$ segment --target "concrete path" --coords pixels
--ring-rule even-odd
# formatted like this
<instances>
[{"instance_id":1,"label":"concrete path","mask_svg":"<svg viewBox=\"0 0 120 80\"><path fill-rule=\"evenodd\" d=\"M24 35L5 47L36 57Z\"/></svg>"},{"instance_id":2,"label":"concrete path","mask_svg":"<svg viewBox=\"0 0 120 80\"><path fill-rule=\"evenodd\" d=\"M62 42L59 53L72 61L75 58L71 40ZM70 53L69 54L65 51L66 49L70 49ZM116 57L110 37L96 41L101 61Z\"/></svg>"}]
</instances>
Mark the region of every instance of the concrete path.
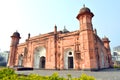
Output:
<instances>
[{"instance_id":1,"label":"concrete path","mask_svg":"<svg viewBox=\"0 0 120 80\"><path fill-rule=\"evenodd\" d=\"M97 79L95 80L120 80L120 70L118 69L103 69L105 70L98 71L94 71L90 72L92 71L88 71L74 70L30 70L24 71L26 70L21 71L17 71L15 72L19 74L23 74L27 75L32 73L35 74L44 75L42 76L46 75L44 76L48 75L51 75L56 72L60 75L59 76L67 77L67 74L71 74L73 78L74 77L78 77L83 73L87 74L88 75L93 76Z\"/></svg>"}]
</instances>

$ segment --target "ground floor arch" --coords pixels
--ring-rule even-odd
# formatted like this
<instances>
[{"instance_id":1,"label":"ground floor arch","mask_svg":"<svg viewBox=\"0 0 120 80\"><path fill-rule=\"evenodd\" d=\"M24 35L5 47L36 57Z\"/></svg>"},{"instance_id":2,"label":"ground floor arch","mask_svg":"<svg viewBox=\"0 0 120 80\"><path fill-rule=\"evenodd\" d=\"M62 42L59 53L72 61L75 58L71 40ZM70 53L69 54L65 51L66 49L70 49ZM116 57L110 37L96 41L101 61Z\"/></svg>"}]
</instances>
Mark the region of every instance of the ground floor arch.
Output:
<instances>
[{"instance_id":1,"label":"ground floor arch","mask_svg":"<svg viewBox=\"0 0 120 80\"><path fill-rule=\"evenodd\" d=\"M100 53L101 61L101 68L104 68L105 66L104 57L104 53L102 52Z\"/></svg>"},{"instance_id":2,"label":"ground floor arch","mask_svg":"<svg viewBox=\"0 0 120 80\"><path fill-rule=\"evenodd\" d=\"M21 67L23 66L23 55L21 53L18 57L18 66Z\"/></svg>"},{"instance_id":3,"label":"ground floor arch","mask_svg":"<svg viewBox=\"0 0 120 80\"><path fill-rule=\"evenodd\" d=\"M64 53L64 69L74 69L74 51L70 48L69 48L65 50Z\"/></svg>"},{"instance_id":4,"label":"ground floor arch","mask_svg":"<svg viewBox=\"0 0 120 80\"><path fill-rule=\"evenodd\" d=\"M44 69L45 68L46 60L46 49L45 48L40 46L40 47L35 48L34 55L34 61L33 65L34 63L33 68L38 69Z\"/></svg>"},{"instance_id":5,"label":"ground floor arch","mask_svg":"<svg viewBox=\"0 0 120 80\"><path fill-rule=\"evenodd\" d=\"M39 64L40 68L45 68L45 57L44 56L40 57L40 59Z\"/></svg>"}]
</instances>

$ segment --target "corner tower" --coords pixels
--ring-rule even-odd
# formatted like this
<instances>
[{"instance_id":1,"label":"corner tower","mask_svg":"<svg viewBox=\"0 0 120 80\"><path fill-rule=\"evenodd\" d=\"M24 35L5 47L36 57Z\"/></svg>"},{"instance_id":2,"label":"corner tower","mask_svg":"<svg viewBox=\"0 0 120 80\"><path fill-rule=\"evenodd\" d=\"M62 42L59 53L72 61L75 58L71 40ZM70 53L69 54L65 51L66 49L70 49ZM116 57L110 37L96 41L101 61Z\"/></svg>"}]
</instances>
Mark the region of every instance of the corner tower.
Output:
<instances>
[{"instance_id":1,"label":"corner tower","mask_svg":"<svg viewBox=\"0 0 120 80\"><path fill-rule=\"evenodd\" d=\"M15 59L17 51L17 46L19 43L19 39L21 38L19 33L16 31L16 33L15 31L11 37L12 38L10 48L10 52L7 66L10 67L14 67L15 65L15 63L16 59L15 61L16 57Z\"/></svg>"},{"instance_id":2,"label":"corner tower","mask_svg":"<svg viewBox=\"0 0 120 80\"><path fill-rule=\"evenodd\" d=\"M103 37L105 38L102 38L102 40L104 44L104 46L107 50L107 57L108 55L107 59L108 58L109 67L113 67L112 58L111 54L110 45L109 46L110 41L107 37Z\"/></svg>"},{"instance_id":3,"label":"corner tower","mask_svg":"<svg viewBox=\"0 0 120 80\"><path fill-rule=\"evenodd\" d=\"M110 42L108 38L107 37L103 37L105 38L102 38L103 44L104 42L104 47L109 50L110 50L109 42L110 44Z\"/></svg>"},{"instance_id":4,"label":"corner tower","mask_svg":"<svg viewBox=\"0 0 120 80\"><path fill-rule=\"evenodd\" d=\"M80 31L79 35L80 47L81 61L81 63L84 63L80 65L81 69L85 69L92 70L97 69L96 59L95 52L94 33L92 23L92 18L94 15L89 8L85 7L85 4L82 9L80 9L79 13L76 18L79 20L80 28L79 32Z\"/></svg>"},{"instance_id":5,"label":"corner tower","mask_svg":"<svg viewBox=\"0 0 120 80\"><path fill-rule=\"evenodd\" d=\"M89 8L85 7L85 4L82 9L80 9L79 13L76 18L79 20L80 26L80 31L88 30L92 30L93 32L92 22L92 18L94 15L90 10Z\"/></svg>"}]
</instances>

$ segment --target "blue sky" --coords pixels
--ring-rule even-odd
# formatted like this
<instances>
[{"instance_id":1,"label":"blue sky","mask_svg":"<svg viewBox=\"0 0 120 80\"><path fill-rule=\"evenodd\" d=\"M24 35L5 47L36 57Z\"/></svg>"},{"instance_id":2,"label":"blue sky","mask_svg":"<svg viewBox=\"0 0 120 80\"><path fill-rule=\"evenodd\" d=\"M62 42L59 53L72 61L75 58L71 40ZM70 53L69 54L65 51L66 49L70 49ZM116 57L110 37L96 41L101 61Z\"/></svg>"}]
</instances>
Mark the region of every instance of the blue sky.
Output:
<instances>
[{"instance_id":1,"label":"blue sky","mask_svg":"<svg viewBox=\"0 0 120 80\"><path fill-rule=\"evenodd\" d=\"M28 33L31 33L31 36L35 36L41 34L47 33L48 32L52 32L54 29L54 25L56 24L58 28L58 30L62 30L66 25L66 28L70 31L74 31L79 29L79 23L76 17L79 11L83 6L84 3L85 5L85 6L91 9L95 16L93 18L93 28L96 28L97 30L98 35L102 38L105 36L109 37L109 38L111 42L110 45L112 50L113 48L114 47L120 45L120 39L119 34L120 26L119 21L120 23L120 12L119 5L120 1L118 0L112 1L114 0L0 0L0 28L1 26L0 33L0 48L2 51L6 50L10 50L10 44L11 40L10 36L17 30L20 34L22 38L21 37L20 43L24 42L28 35Z\"/></svg>"}]
</instances>

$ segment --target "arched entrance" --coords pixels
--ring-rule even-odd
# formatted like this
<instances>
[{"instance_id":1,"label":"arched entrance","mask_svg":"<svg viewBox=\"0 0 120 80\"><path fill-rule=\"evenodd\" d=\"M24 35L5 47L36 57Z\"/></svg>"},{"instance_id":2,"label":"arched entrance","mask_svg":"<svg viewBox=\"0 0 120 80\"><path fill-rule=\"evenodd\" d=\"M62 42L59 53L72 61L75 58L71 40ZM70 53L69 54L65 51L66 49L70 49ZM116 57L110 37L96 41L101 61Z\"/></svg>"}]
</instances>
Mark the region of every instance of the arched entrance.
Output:
<instances>
[{"instance_id":1,"label":"arched entrance","mask_svg":"<svg viewBox=\"0 0 120 80\"><path fill-rule=\"evenodd\" d=\"M73 50L69 48L70 49L66 49L64 52L64 69L74 69L74 58L73 54L74 56Z\"/></svg>"},{"instance_id":2,"label":"arched entrance","mask_svg":"<svg viewBox=\"0 0 120 80\"><path fill-rule=\"evenodd\" d=\"M38 69L44 69L45 68L45 64L46 60L45 61L46 53L46 49L43 47L38 47L35 49L34 56L34 64L33 68Z\"/></svg>"},{"instance_id":3,"label":"arched entrance","mask_svg":"<svg viewBox=\"0 0 120 80\"><path fill-rule=\"evenodd\" d=\"M41 58L40 56L40 61L39 66L40 64L40 68L45 68L45 57L43 55Z\"/></svg>"},{"instance_id":4,"label":"arched entrance","mask_svg":"<svg viewBox=\"0 0 120 80\"><path fill-rule=\"evenodd\" d=\"M23 63L23 55L21 53L18 58L19 58L18 62L18 66L21 67L22 67Z\"/></svg>"}]
</instances>

